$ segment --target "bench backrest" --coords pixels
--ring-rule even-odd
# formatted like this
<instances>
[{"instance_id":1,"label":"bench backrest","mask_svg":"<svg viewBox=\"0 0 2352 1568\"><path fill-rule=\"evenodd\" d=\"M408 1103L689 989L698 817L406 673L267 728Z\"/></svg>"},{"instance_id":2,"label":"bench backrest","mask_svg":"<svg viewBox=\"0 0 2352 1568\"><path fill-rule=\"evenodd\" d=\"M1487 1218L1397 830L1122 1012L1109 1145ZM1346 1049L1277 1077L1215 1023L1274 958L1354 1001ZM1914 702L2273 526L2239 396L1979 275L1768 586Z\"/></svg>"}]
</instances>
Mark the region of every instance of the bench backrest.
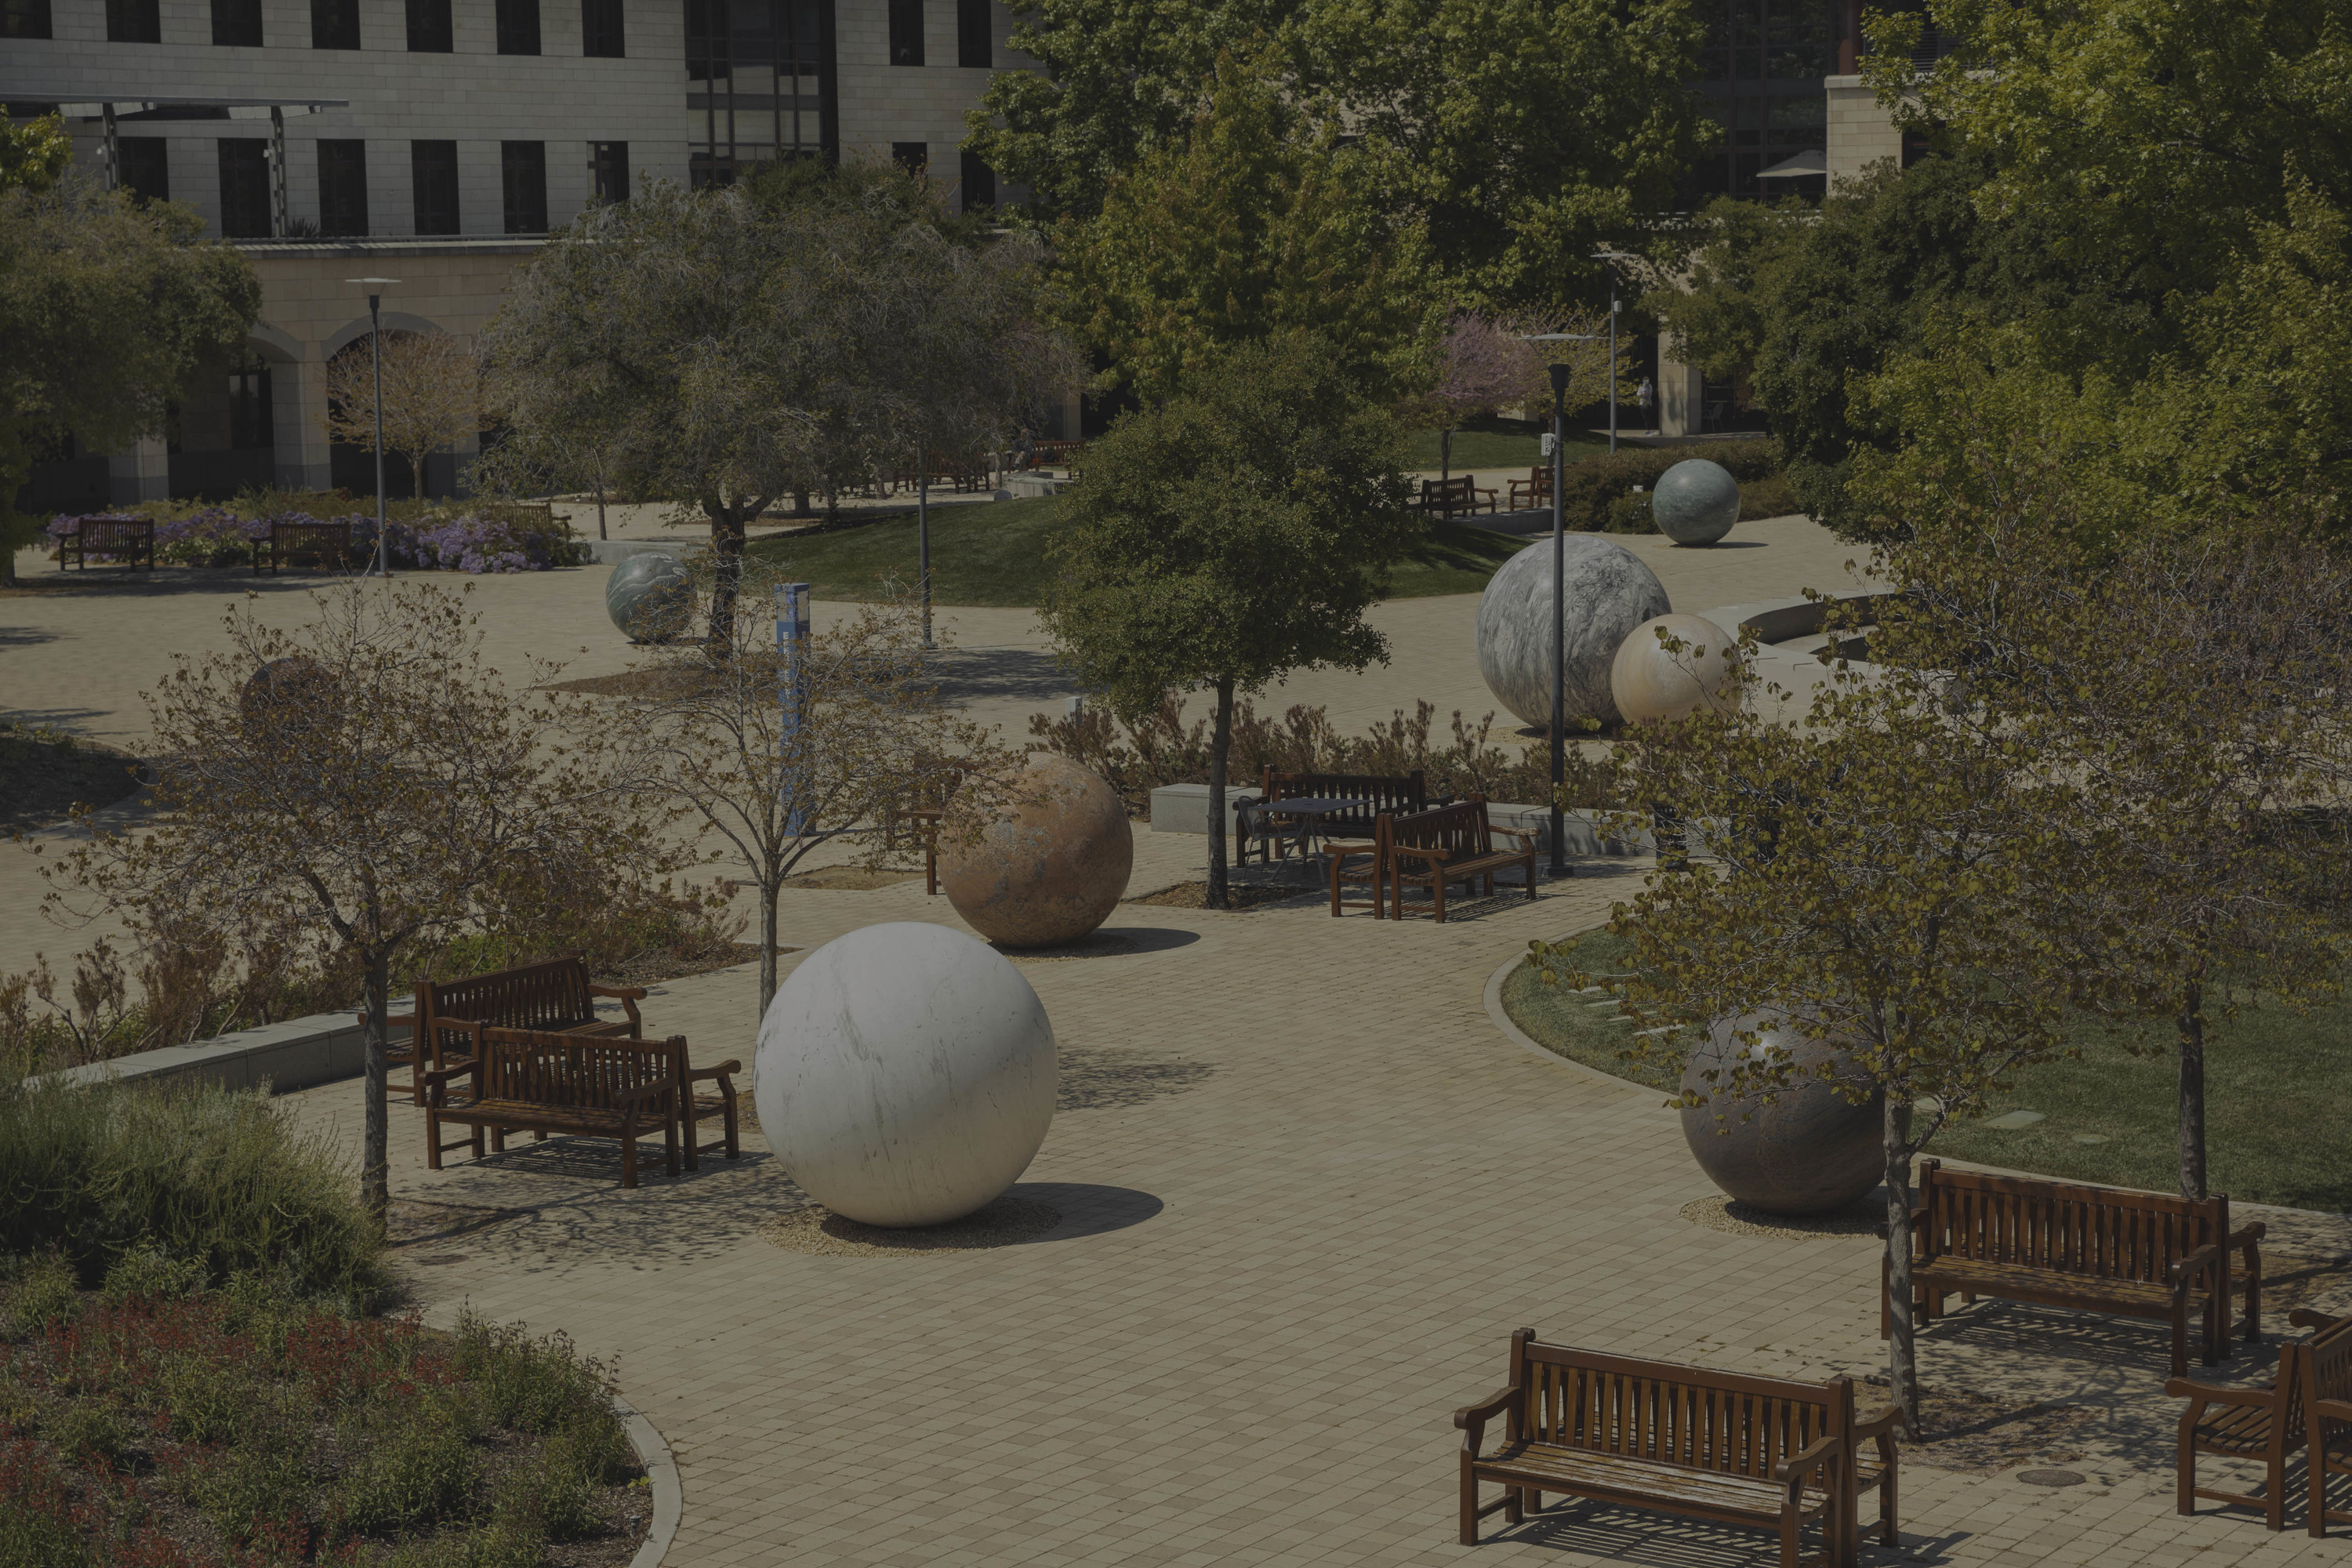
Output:
<instances>
[{"instance_id":1,"label":"bench backrest","mask_svg":"<svg viewBox=\"0 0 2352 1568\"><path fill-rule=\"evenodd\" d=\"M1367 775L1307 773L1277 773L1268 766L1262 773L1260 799L1268 805L1288 797L1362 798L1371 803L1360 815L1368 826L1370 818L1382 815L1422 811L1426 805L1425 774L1420 769L1404 775ZM1360 814L1346 814L1347 821ZM1343 820L1337 815L1330 821Z\"/></svg>"},{"instance_id":2,"label":"bench backrest","mask_svg":"<svg viewBox=\"0 0 2352 1568\"><path fill-rule=\"evenodd\" d=\"M1394 846L1441 851L1450 859L1486 855L1492 851L1492 836L1485 797L1475 795L1459 804L1396 816L1390 826L1389 842Z\"/></svg>"},{"instance_id":3,"label":"bench backrest","mask_svg":"<svg viewBox=\"0 0 2352 1568\"><path fill-rule=\"evenodd\" d=\"M1474 475L1466 474L1441 479L1422 479L1421 484L1421 500L1425 505L1434 503L1470 502L1475 500Z\"/></svg>"},{"instance_id":4,"label":"bench backrest","mask_svg":"<svg viewBox=\"0 0 2352 1568\"><path fill-rule=\"evenodd\" d=\"M289 552L334 550L349 554L352 542L352 525L347 521L296 521L275 520L270 523L270 537L273 549Z\"/></svg>"},{"instance_id":5,"label":"bench backrest","mask_svg":"<svg viewBox=\"0 0 2352 1568\"><path fill-rule=\"evenodd\" d=\"M421 983L416 989L415 1007L419 1039L426 1027L443 1019L462 1019L509 1029L530 1030L576 1026L595 1016L587 972L580 957L569 956L452 981Z\"/></svg>"},{"instance_id":6,"label":"bench backrest","mask_svg":"<svg viewBox=\"0 0 2352 1568\"><path fill-rule=\"evenodd\" d=\"M2299 1352L2303 1407L2307 1410L2320 1401L2352 1403L2352 1314L2348 1314L2316 1331L2303 1345L2283 1347Z\"/></svg>"},{"instance_id":7,"label":"bench backrest","mask_svg":"<svg viewBox=\"0 0 2352 1568\"><path fill-rule=\"evenodd\" d=\"M2036 1268L2083 1277L2145 1283L2168 1283L2171 1267L2200 1248L2229 1235L2228 1200L2224 1195L2192 1201L2176 1196L1970 1172L1948 1172L1932 1159L1919 1162L1919 1207L1927 1211L1922 1238L1927 1255Z\"/></svg>"},{"instance_id":8,"label":"bench backrest","mask_svg":"<svg viewBox=\"0 0 2352 1568\"><path fill-rule=\"evenodd\" d=\"M1854 1424L1853 1383L1841 1375L1819 1384L1755 1376L1605 1354L1534 1340L1529 1330L1514 1333L1510 1382L1520 1391L1511 1415L1513 1438L1769 1480L1772 1468L1823 1436L1850 1433Z\"/></svg>"},{"instance_id":9,"label":"bench backrest","mask_svg":"<svg viewBox=\"0 0 2352 1568\"><path fill-rule=\"evenodd\" d=\"M152 543L155 526L152 520L139 517L84 517L78 524L75 536L77 543L85 550L142 548Z\"/></svg>"},{"instance_id":10,"label":"bench backrest","mask_svg":"<svg viewBox=\"0 0 2352 1568\"><path fill-rule=\"evenodd\" d=\"M660 1041L622 1039L493 1027L483 1031L476 1080L478 1100L516 1101L569 1109L607 1110L614 1109L615 1096L625 1091L676 1082L686 1048L682 1036Z\"/></svg>"}]
</instances>

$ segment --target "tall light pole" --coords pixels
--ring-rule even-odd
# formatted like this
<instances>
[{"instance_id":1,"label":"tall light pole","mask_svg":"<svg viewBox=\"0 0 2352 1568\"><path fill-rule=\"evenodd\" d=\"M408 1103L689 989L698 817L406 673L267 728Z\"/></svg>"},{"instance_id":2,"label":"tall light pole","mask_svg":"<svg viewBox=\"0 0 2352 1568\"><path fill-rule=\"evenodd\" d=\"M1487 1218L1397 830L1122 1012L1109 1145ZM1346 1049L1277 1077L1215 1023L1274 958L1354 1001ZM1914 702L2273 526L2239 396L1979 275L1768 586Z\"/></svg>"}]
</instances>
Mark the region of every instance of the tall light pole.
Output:
<instances>
[{"instance_id":1,"label":"tall light pole","mask_svg":"<svg viewBox=\"0 0 2352 1568\"><path fill-rule=\"evenodd\" d=\"M1636 259L1630 255L1605 248L1595 253L1597 258L1602 259L1608 275L1610 297L1607 373L1609 406L1609 450L1612 455L1618 450L1618 323L1622 306L1618 297L1616 263Z\"/></svg>"},{"instance_id":2,"label":"tall light pole","mask_svg":"<svg viewBox=\"0 0 2352 1568\"><path fill-rule=\"evenodd\" d=\"M367 289L373 369L374 458L376 490L377 559L369 574L389 579L385 494L386 487L382 391L382 369L380 301L384 289L401 280L374 277L345 279ZM422 471L413 477L420 500L424 489Z\"/></svg>"},{"instance_id":3,"label":"tall light pole","mask_svg":"<svg viewBox=\"0 0 2352 1568\"><path fill-rule=\"evenodd\" d=\"M922 646L928 651L935 648L932 628L932 578L929 559L929 542L928 511L928 466L926 443L919 437L917 451L919 495L919 574L920 581Z\"/></svg>"},{"instance_id":4,"label":"tall light pole","mask_svg":"<svg viewBox=\"0 0 2352 1568\"><path fill-rule=\"evenodd\" d=\"M1549 875L1556 879L1570 875L1565 858L1563 791L1565 775L1564 690L1564 597L1565 541L1563 496L1564 468L1564 399L1573 367L1566 361L1556 361L1547 366L1553 398L1552 426L1550 437L1553 552L1553 626L1549 735L1550 794ZM1525 341L1547 345L1595 340L1595 334L1551 334L1533 335Z\"/></svg>"}]
</instances>

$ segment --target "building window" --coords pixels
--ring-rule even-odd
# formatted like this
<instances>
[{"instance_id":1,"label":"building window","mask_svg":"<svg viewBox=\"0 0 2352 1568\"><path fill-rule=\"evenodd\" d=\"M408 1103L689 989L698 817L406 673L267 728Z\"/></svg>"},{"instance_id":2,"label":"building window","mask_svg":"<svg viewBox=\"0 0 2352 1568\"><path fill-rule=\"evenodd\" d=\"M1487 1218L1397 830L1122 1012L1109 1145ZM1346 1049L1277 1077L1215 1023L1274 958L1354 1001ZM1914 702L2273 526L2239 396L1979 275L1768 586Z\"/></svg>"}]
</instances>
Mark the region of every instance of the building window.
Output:
<instances>
[{"instance_id":1,"label":"building window","mask_svg":"<svg viewBox=\"0 0 2352 1568\"><path fill-rule=\"evenodd\" d=\"M453 141L415 141L411 143L415 233L420 236L455 235L460 233L457 143Z\"/></svg>"},{"instance_id":2,"label":"building window","mask_svg":"<svg viewBox=\"0 0 2352 1568\"><path fill-rule=\"evenodd\" d=\"M320 140L318 143L320 194L320 234L325 237L364 237L369 232L364 142L357 140Z\"/></svg>"},{"instance_id":3,"label":"building window","mask_svg":"<svg viewBox=\"0 0 2352 1568\"><path fill-rule=\"evenodd\" d=\"M742 165L766 162L838 155L833 5L809 0L685 0L690 181L696 188L730 184Z\"/></svg>"},{"instance_id":4,"label":"building window","mask_svg":"<svg viewBox=\"0 0 2352 1568\"><path fill-rule=\"evenodd\" d=\"M928 143L923 142L893 142L892 146L892 161L908 174L919 178L926 174L928 163Z\"/></svg>"},{"instance_id":5,"label":"building window","mask_svg":"<svg viewBox=\"0 0 2352 1568\"><path fill-rule=\"evenodd\" d=\"M887 0L889 64L896 66L921 67L925 63L924 42L924 8L922 0Z\"/></svg>"},{"instance_id":6,"label":"building window","mask_svg":"<svg viewBox=\"0 0 2352 1568\"><path fill-rule=\"evenodd\" d=\"M48 0L0 0L0 37L46 39L52 37L51 7Z\"/></svg>"},{"instance_id":7,"label":"building window","mask_svg":"<svg viewBox=\"0 0 2352 1568\"><path fill-rule=\"evenodd\" d=\"M264 39L260 0L211 0L212 41L215 47L262 47Z\"/></svg>"},{"instance_id":8,"label":"building window","mask_svg":"<svg viewBox=\"0 0 2352 1568\"><path fill-rule=\"evenodd\" d=\"M361 38L358 0L310 0L313 48L318 49L357 49L361 47Z\"/></svg>"},{"instance_id":9,"label":"building window","mask_svg":"<svg viewBox=\"0 0 2352 1568\"><path fill-rule=\"evenodd\" d=\"M161 43L159 0L106 0L107 41L116 43Z\"/></svg>"},{"instance_id":10,"label":"building window","mask_svg":"<svg viewBox=\"0 0 2352 1568\"><path fill-rule=\"evenodd\" d=\"M450 0L406 0L406 26L407 47L410 52L450 53L454 48L454 34Z\"/></svg>"},{"instance_id":11,"label":"building window","mask_svg":"<svg viewBox=\"0 0 2352 1568\"><path fill-rule=\"evenodd\" d=\"M257 358L228 376L229 447L237 451L274 447L274 416L269 369Z\"/></svg>"},{"instance_id":12,"label":"building window","mask_svg":"<svg viewBox=\"0 0 2352 1568\"><path fill-rule=\"evenodd\" d=\"M961 153L961 209L969 213L978 208L992 207L996 203L994 172L974 153L967 149Z\"/></svg>"},{"instance_id":13,"label":"building window","mask_svg":"<svg viewBox=\"0 0 2352 1568\"><path fill-rule=\"evenodd\" d=\"M272 235L268 141L258 138L230 138L217 141L221 231L227 237L266 237Z\"/></svg>"},{"instance_id":14,"label":"building window","mask_svg":"<svg viewBox=\"0 0 2352 1568\"><path fill-rule=\"evenodd\" d=\"M625 58L624 0L582 0L583 53L587 58Z\"/></svg>"},{"instance_id":15,"label":"building window","mask_svg":"<svg viewBox=\"0 0 2352 1568\"><path fill-rule=\"evenodd\" d=\"M142 198L155 201L170 201L166 142L161 137L121 137L118 142L120 184Z\"/></svg>"},{"instance_id":16,"label":"building window","mask_svg":"<svg viewBox=\"0 0 2352 1568\"><path fill-rule=\"evenodd\" d=\"M546 167L544 142L503 142L501 151L505 230L510 234L542 234L547 232Z\"/></svg>"},{"instance_id":17,"label":"building window","mask_svg":"<svg viewBox=\"0 0 2352 1568\"><path fill-rule=\"evenodd\" d=\"M496 0L497 51L503 55L539 55L541 51L541 29L538 0Z\"/></svg>"},{"instance_id":18,"label":"building window","mask_svg":"<svg viewBox=\"0 0 2352 1568\"><path fill-rule=\"evenodd\" d=\"M958 64L964 68L991 68L992 65L992 35L993 26L992 0L958 0Z\"/></svg>"},{"instance_id":19,"label":"building window","mask_svg":"<svg viewBox=\"0 0 2352 1568\"><path fill-rule=\"evenodd\" d=\"M597 201L613 204L624 203L629 199L628 144L625 142L601 142L591 143L590 163L593 196Z\"/></svg>"}]
</instances>

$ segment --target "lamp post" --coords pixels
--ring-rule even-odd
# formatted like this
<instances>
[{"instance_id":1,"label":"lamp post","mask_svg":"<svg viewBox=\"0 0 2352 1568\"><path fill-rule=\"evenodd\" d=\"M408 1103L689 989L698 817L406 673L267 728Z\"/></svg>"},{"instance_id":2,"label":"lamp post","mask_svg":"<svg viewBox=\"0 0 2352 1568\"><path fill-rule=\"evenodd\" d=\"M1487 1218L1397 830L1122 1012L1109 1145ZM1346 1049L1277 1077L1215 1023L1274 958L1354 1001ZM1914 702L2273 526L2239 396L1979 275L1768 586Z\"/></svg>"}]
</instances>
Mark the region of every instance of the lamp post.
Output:
<instances>
[{"instance_id":1,"label":"lamp post","mask_svg":"<svg viewBox=\"0 0 2352 1568\"><path fill-rule=\"evenodd\" d=\"M932 579L930 564L928 507L928 461L927 444L919 438L917 449L919 536L919 572L920 588L922 644L926 652L935 649L932 627Z\"/></svg>"},{"instance_id":2,"label":"lamp post","mask_svg":"<svg viewBox=\"0 0 2352 1568\"><path fill-rule=\"evenodd\" d=\"M401 280L374 277L345 279L366 289L371 321L371 342L373 363L373 407L377 541L376 563L367 574L389 579L388 542L386 528L384 445L382 401L382 370L380 302L383 290ZM421 499L423 488L422 472L413 477Z\"/></svg>"},{"instance_id":3,"label":"lamp post","mask_svg":"<svg viewBox=\"0 0 2352 1568\"><path fill-rule=\"evenodd\" d=\"M1618 296L1616 263L1636 259L1630 255L1605 248L1595 253L1597 258L1603 260L1609 279L1610 298L1607 374L1609 407L1609 450L1612 455L1618 450L1618 398L1617 395L1618 325L1621 305Z\"/></svg>"},{"instance_id":4,"label":"lamp post","mask_svg":"<svg viewBox=\"0 0 2352 1568\"><path fill-rule=\"evenodd\" d=\"M1564 786L1564 574L1565 564L1563 488L1564 475L1564 399L1573 368L1567 361L1555 361L1546 366L1554 400L1550 437L1554 590L1549 735L1550 795L1549 876L1557 879L1570 875L1565 858L1563 792ZM1547 344L1595 341L1597 334L1550 334L1532 335L1524 341Z\"/></svg>"}]
</instances>

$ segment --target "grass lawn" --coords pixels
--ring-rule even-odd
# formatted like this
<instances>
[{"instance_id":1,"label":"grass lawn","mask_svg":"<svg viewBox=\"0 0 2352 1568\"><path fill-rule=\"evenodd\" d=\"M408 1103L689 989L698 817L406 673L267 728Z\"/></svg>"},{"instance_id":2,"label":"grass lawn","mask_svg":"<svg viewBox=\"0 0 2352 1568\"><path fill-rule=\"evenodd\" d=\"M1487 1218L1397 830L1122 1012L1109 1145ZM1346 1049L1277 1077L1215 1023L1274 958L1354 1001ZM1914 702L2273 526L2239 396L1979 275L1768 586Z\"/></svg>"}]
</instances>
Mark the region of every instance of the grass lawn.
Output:
<instances>
[{"instance_id":1,"label":"grass lawn","mask_svg":"<svg viewBox=\"0 0 2352 1568\"><path fill-rule=\"evenodd\" d=\"M1452 467L1454 471L1528 468L1541 461L1539 438L1549 424L1496 417L1474 420L1455 431L1452 447ZM1408 469L1437 470L1441 466L1440 432L1433 429L1412 432L1407 462ZM1571 429L1565 438L1568 462L1607 450L1606 439Z\"/></svg>"},{"instance_id":2,"label":"grass lawn","mask_svg":"<svg viewBox=\"0 0 2352 1568\"><path fill-rule=\"evenodd\" d=\"M1048 569L1045 551L1055 535L1057 501L1051 497L937 508L931 515L931 546L935 602L944 606L1032 606ZM748 552L758 570L807 581L818 599L857 600L882 597L880 584L889 575L907 584L915 581L918 556L917 524L911 513L822 534L756 541ZM1459 523L1439 523L1393 572L1391 597L1403 598L1479 592L1499 565L1528 541Z\"/></svg>"},{"instance_id":3,"label":"grass lawn","mask_svg":"<svg viewBox=\"0 0 2352 1568\"><path fill-rule=\"evenodd\" d=\"M2211 1189L2239 1199L2333 1212L2352 1212L2352 1056L2343 1045L2352 1029L2352 1003L2341 1003L2300 1017L2275 1005L2252 1008L2208 1029L2208 1142ZM2083 1055L2024 1068L1979 1119L1946 1129L1927 1152L2057 1177L2167 1192L2177 1191L2176 1063L2169 1053L2136 1058L2111 1036L2087 1025L2075 1037ZM1601 1070L1664 1089L1666 1079L1618 1058L1629 1026L1612 1022L1615 1010L1544 985L1524 964L1505 981L1506 1011L1524 1032L1548 1048ZM1624 946L1603 931L1581 938L1575 951L1596 972L1614 972ZM1985 1122L2019 1109L2041 1112L2045 1120L2020 1129L1993 1128Z\"/></svg>"}]
</instances>

